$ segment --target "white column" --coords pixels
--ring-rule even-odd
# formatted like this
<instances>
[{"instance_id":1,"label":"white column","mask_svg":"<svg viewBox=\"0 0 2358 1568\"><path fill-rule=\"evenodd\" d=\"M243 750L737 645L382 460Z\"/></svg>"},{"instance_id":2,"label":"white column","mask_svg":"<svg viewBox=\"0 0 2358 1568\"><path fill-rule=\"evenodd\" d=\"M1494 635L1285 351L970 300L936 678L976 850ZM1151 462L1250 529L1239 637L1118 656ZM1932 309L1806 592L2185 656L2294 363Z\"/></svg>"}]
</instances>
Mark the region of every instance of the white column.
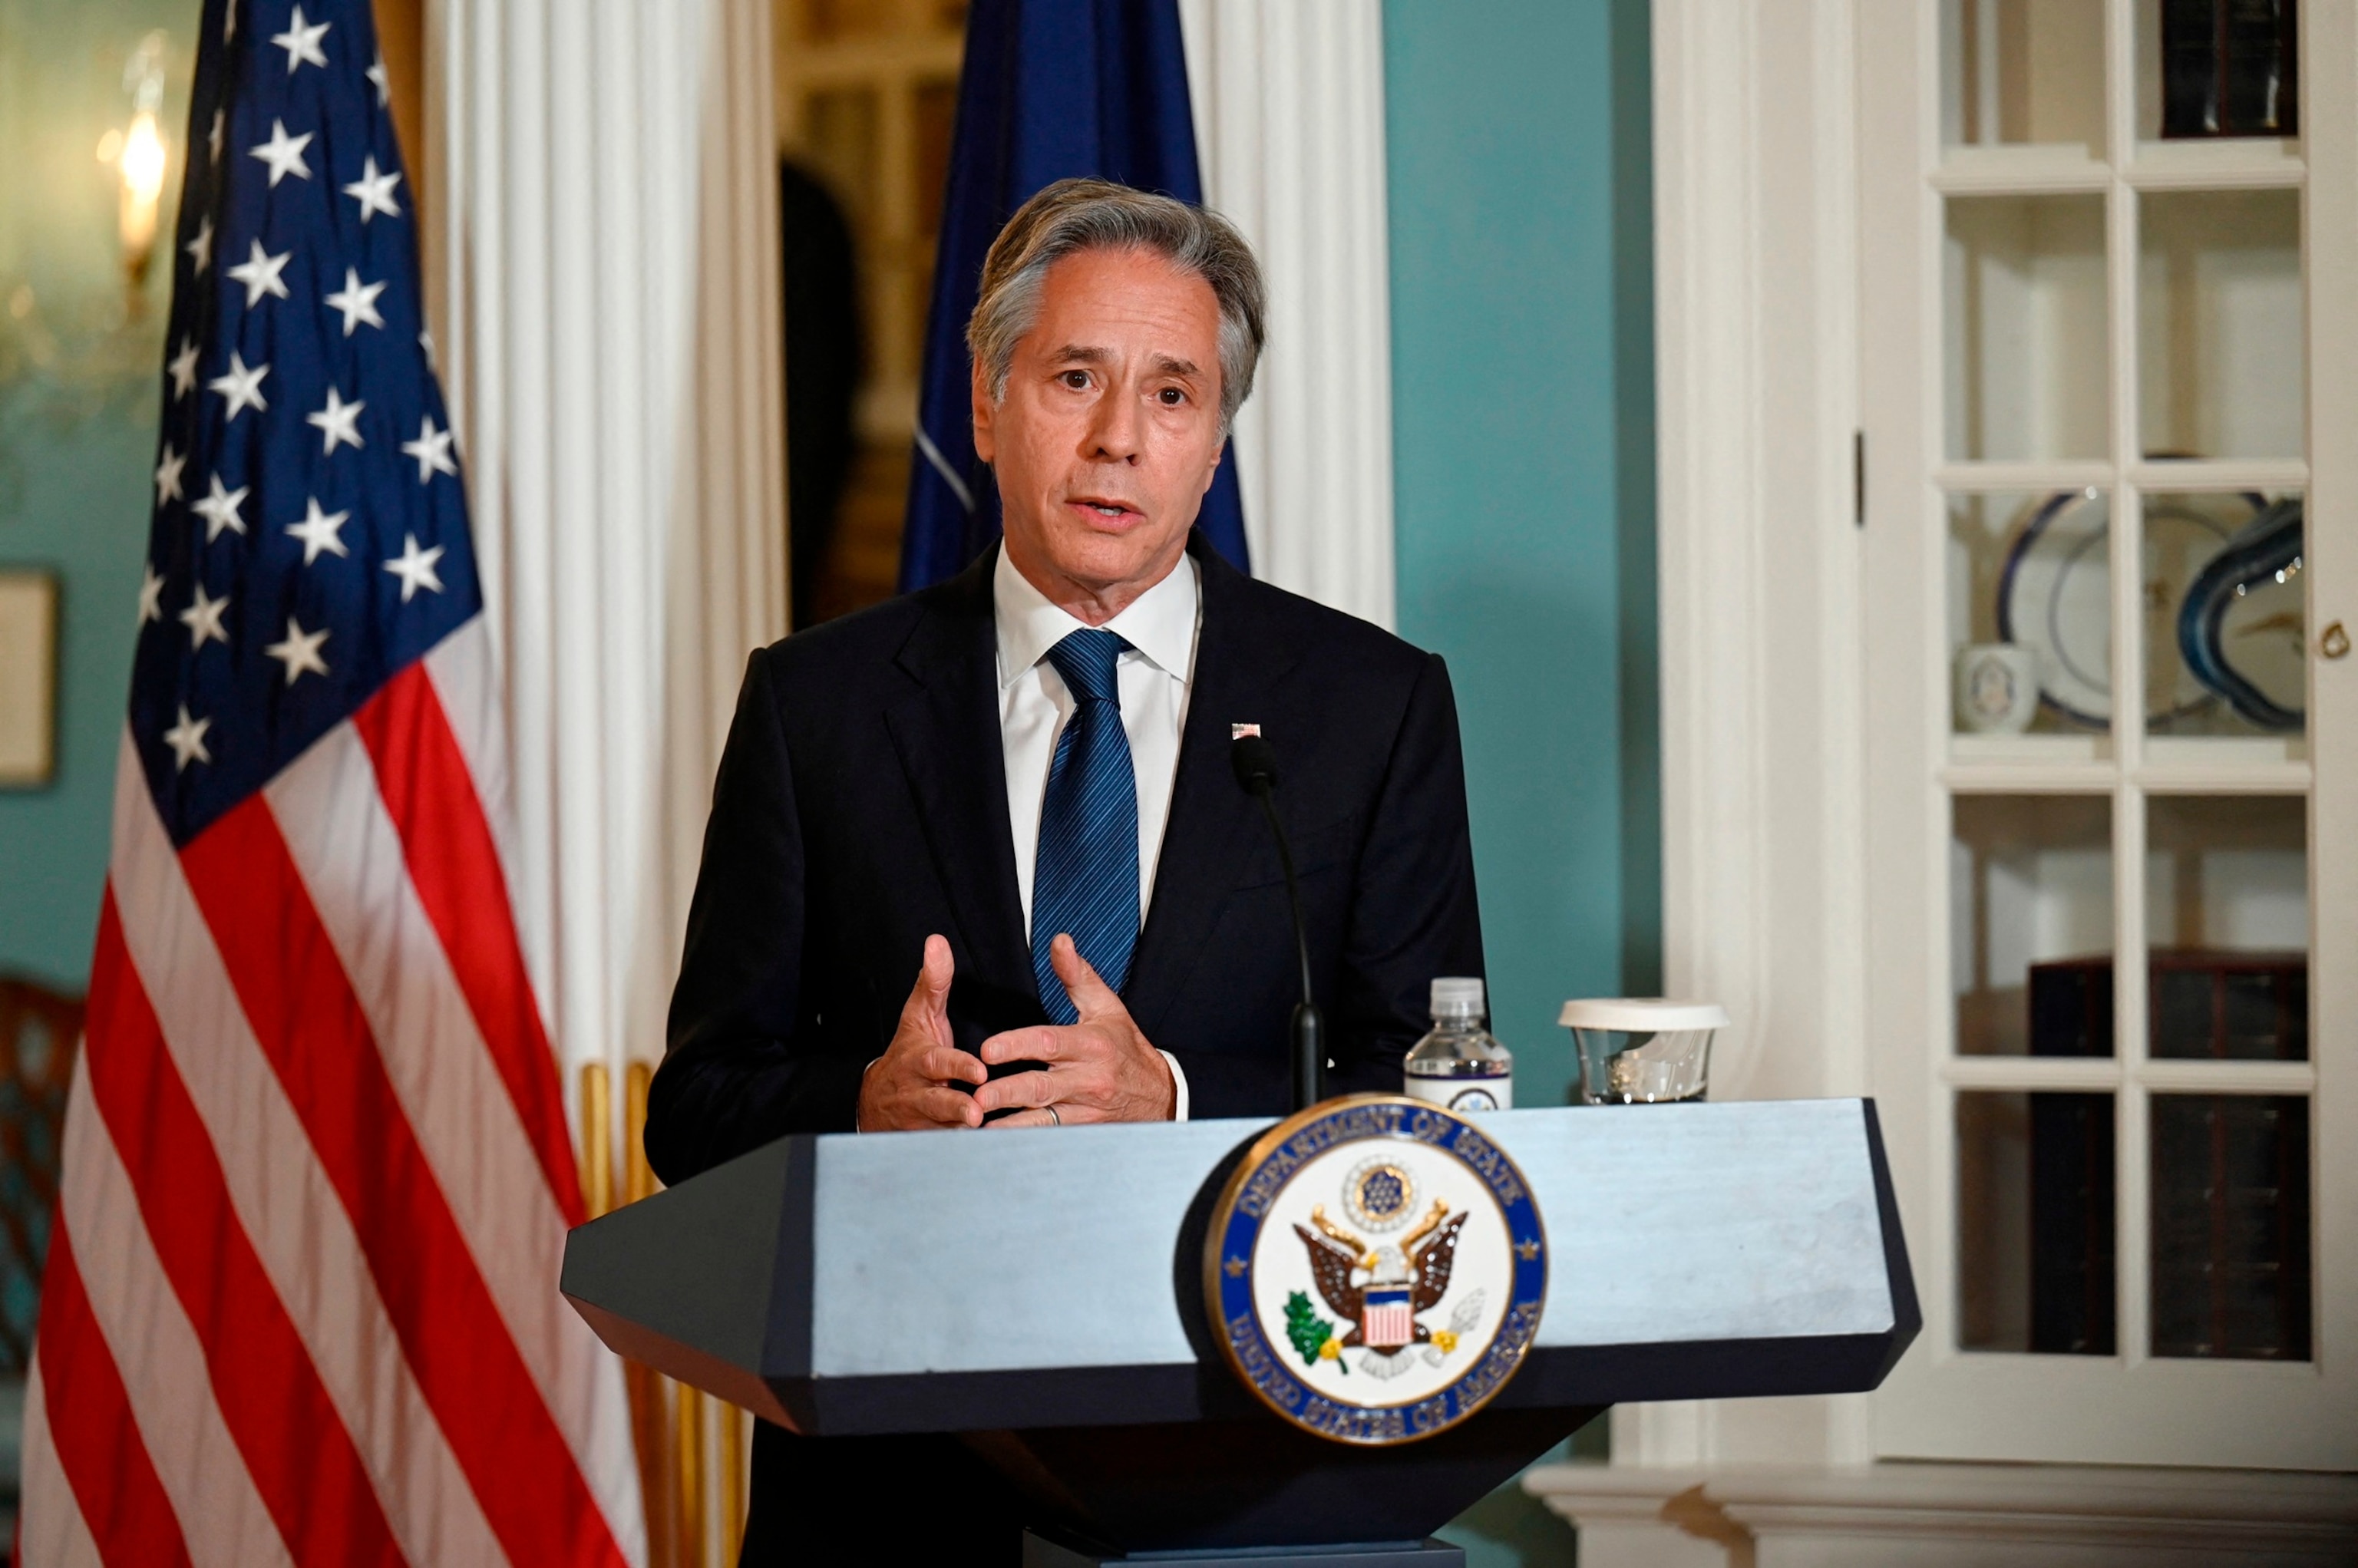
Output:
<instances>
[{"instance_id":1,"label":"white column","mask_svg":"<svg viewBox=\"0 0 2358 1568\"><path fill-rule=\"evenodd\" d=\"M1866 1093L1864 794L1858 557L1851 467L1856 416L1854 0L1809 0L1765 8L1704 0L1653 0L1652 42L1665 979L1670 993L1723 1002L1733 1021L1713 1047L1714 1098L1770 1098ZM1859 1460L1872 1456L1863 1400L1849 1399L1625 1404L1612 1414L1616 1465Z\"/></svg>"},{"instance_id":2,"label":"white column","mask_svg":"<svg viewBox=\"0 0 2358 1568\"><path fill-rule=\"evenodd\" d=\"M1852 464L1857 413L1851 0L1811 0L1785 7L1725 7L1710 0L1657 0L1652 11L1666 978L1673 990L1724 1002L1735 1022L1714 1045L1713 1089L1736 1098L1864 1093L1858 557Z\"/></svg>"},{"instance_id":3,"label":"white column","mask_svg":"<svg viewBox=\"0 0 2358 1568\"><path fill-rule=\"evenodd\" d=\"M467 463L473 524L509 704L520 918L571 1094L579 1063L657 1057L714 772L748 651L786 631L784 422L769 0L440 0L430 21L429 143L443 211L431 270L442 313L443 372Z\"/></svg>"},{"instance_id":4,"label":"white column","mask_svg":"<svg viewBox=\"0 0 2358 1568\"><path fill-rule=\"evenodd\" d=\"M1206 201L1237 223L1260 256L1270 287L1269 345L1234 433L1255 575L1390 628L1394 617L1390 322L1382 34L1380 0L1180 0Z\"/></svg>"}]
</instances>

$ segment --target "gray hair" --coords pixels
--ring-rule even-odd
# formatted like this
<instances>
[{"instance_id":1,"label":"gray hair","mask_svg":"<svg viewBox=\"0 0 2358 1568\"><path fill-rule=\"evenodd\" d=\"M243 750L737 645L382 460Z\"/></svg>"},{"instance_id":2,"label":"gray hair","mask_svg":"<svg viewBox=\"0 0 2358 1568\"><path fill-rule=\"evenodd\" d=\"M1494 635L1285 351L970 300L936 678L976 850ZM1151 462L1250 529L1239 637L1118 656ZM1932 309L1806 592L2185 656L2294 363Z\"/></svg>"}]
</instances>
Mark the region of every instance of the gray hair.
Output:
<instances>
[{"instance_id":1,"label":"gray hair","mask_svg":"<svg viewBox=\"0 0 2358 1568\"><path fill-rule=\"evenodd\" d=\"M1002 399L1017 342L1036 324L1046 272L1060 259L1084 250L1145 249L1201 277L1211 288L1219 309L1220 415L1224 431L1249 393L1264 341L1265 290L1258 263L1246 241L1227 220L1203 208L1098 178L1068 178L1048 185L1020 208L995 239L985 259L977 304L967 325L967 341L974 363L982 367L991 401Z\"/></svg>"}]
</instances>

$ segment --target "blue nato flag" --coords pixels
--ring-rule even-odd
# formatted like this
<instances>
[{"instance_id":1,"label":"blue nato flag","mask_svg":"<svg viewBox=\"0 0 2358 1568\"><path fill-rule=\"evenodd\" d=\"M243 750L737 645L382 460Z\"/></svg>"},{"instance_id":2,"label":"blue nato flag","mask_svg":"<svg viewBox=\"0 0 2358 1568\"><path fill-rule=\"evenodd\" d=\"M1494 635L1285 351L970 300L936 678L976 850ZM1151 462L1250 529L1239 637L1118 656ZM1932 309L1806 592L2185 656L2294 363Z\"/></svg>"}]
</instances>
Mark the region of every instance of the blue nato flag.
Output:
<instances>
[{"instance_id":1,"label":"blue nato flag","mask_svg":"<svg viewBox=\"0 0 2358 1568\"><path fill-rule=\"evenodd\" d=\"M930 309L899 576L900 591L912 591L954 576L1001 535L1000 502L990 474L973 450L967 330L988 247L1014 211L1038 190L1060 178L1093 176L1200 204L1202 196L1177 0L977 0L971 7ZM1214 548L1239 569L1249 570L1234 450L1228 449L1197 522Z\"/></svg>"}]
</instances>

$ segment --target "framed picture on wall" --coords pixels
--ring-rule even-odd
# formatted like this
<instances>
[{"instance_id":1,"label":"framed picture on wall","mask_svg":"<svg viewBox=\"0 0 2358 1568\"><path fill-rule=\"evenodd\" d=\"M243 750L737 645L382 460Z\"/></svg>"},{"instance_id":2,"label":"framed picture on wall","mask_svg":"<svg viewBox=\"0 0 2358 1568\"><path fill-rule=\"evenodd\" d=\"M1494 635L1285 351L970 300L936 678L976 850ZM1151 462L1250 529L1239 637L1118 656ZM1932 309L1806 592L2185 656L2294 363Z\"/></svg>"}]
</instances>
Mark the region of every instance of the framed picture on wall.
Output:
<instances>
[{"instance_id":1,"label":"framed picture on wall","mask_svg":"<svg viewBox=\"0 0 2358 1568\"><path fill-rule=\"evenodd\" d=\"M39 787L52 781L56 764L55 755L59 582L54 573L42 569L0 568L0 788Z\"/></svg>"}]
</instances>

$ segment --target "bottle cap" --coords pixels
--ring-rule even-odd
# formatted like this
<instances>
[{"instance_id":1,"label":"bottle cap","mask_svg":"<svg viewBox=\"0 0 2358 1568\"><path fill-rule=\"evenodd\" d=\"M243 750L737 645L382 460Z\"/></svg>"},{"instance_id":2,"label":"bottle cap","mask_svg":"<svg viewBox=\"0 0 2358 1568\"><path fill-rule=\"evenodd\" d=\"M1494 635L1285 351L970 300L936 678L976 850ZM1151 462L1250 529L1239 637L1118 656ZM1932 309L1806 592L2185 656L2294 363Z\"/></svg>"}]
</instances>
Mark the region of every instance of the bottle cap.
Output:
<instances>
[{"instance_id":1,"label":"bottle cap","mask_svg":"<svg viewBox=\"0 0 2358 1568\"><path fill-rule=\"evenodd\" d=\"M1485 1007L1485 981L1479 978L1435 978L1431 981L1430 1008L1433 1016L1481 1014Z\"/></svg>"}]
</instances>

